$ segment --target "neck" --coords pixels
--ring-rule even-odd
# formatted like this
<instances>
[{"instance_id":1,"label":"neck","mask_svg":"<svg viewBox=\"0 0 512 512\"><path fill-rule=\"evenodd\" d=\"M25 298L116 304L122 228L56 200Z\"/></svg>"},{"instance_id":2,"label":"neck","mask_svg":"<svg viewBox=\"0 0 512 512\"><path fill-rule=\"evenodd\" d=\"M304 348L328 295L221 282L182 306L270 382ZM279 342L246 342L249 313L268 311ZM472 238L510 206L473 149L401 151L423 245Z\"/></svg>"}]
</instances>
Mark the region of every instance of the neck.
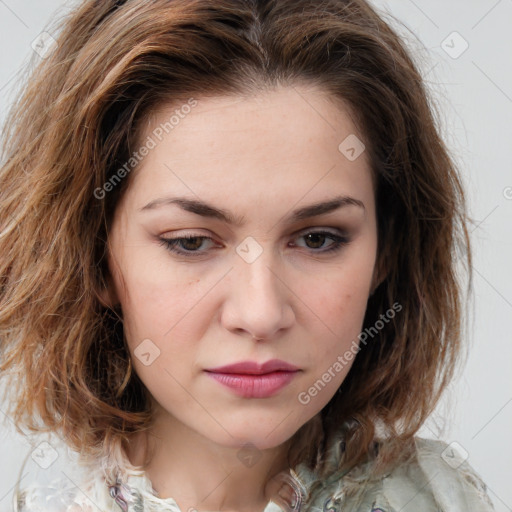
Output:
<instances>
[{"instance_id":1,"label":"neck","mask_svg":"<svg viewBox=\"0 0 512 512\"><path fill-rule=\"evenodd\" d=\"M182 511L197 510L250 512L263 511L270 498L267 490L272 487L266 484L281 471L288 471L287 456L289 441L275 448L259 450L248 443L241 446L223 446L215 443L170 417L156 419L154 426L147 437L151 457L145 472L160 498L173 498ZM128 456L133 465L142 465L144 439L139 435L131 441Z\"/></svg>"}]
</instances>

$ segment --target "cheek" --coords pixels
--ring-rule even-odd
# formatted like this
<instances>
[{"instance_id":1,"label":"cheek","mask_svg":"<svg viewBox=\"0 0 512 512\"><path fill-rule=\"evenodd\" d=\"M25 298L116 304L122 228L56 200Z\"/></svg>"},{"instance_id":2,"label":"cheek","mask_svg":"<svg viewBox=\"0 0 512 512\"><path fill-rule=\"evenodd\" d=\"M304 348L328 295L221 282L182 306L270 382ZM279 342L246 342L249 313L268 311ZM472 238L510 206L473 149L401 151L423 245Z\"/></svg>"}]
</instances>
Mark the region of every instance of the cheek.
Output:
<instances>
[{"instance_id":1,"label":"cheek","mask_svg":"<svg viewBox=\"0 0 512 512\"><path fill-rule=\"evenodd\" d=\"M163 265L161 259L149 261L144 256L152 251L140 249L123 254L122 267L122 279L117 275L115 280L117 290L121 282L124 282L123 293L119 295L124 318L125 330L129 343L133 346L146 338L155 339L156 344L172 335L173 331L186 324L186 315L200 302L201 294L197 286L193 286L186 274L169 265Z\"/></svg>"},{"instance_id":2,"label":"cheek","mask_svg":"<svg viewBox=\"0 0 512 512\"><path fill-rule=\"evenodd\" d=\"M359 272L355 269L348 269L337 272L332 272L329 277L323 280L308 280L309 286L305 285L300 291L303 302L311 310L311 314L323 322L327 334L342 336L347 329L350 331L352 326L356 325L360 327L362 323L366 309L368 297L368 290L371 277L370 272Z\"/></svg>"},{"instance_id":3,"label":"cheek","mask_svg":"<svg viewBox=\"0 0 512 512\"><path fill-rule=\"evenodd\" d=\"M310 332L311 339L315 341L310 344L308 350L311 361L318 361L317 372L323 372L324 367L329 367L338 357L359 342L358 337L362 328L368 300L368 285L371 275L349 270L331 274L331 279L315 283L315 288L302 289L302 295L305 306L303 310L307 318L302 319L304 324Z\"/></svg>"}]
</instances>

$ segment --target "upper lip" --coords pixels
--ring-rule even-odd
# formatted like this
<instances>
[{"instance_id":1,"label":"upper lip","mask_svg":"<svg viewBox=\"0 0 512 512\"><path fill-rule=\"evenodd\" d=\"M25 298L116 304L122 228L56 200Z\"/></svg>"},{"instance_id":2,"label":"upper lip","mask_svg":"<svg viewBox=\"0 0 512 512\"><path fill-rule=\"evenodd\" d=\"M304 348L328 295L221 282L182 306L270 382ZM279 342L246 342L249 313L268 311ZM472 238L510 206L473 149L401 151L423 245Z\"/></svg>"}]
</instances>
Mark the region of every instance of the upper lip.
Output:
<instances>
[{"instance_id":1,"label":"upper lip","mask_svg":"<svg viewBox=\"0 0 512 512\"><path fill-rule=\"evenodd\" d=\"M253 374L258 375L279 371L298 371L297 367L284 361L276 359L272 359L263 363L259 363L254 361L243 361L228 365L207 369L204 371L219 373Z\"/></svg>"}]
</instances>

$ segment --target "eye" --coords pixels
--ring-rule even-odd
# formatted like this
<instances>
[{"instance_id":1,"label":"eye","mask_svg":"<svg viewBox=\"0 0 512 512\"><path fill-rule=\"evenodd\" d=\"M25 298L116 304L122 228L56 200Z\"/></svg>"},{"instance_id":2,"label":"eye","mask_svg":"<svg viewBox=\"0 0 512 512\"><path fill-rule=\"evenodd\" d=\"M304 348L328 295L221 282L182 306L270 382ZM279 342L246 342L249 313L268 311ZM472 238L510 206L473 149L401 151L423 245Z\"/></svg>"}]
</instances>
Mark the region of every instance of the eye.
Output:
<instances>
[{"instance_id":1,"label":"eye","mask_svg":"<svg viewBox=\"0 0 512 512\"><path fill-rule=\"evenodd\" d=\"M331 239L333 242L325 248L321 250L313 250L314 253L323 254L339 251L344 246L350 242L349 237L328 231L323 230L319 231L309 231L298 237L306 239L306 247L313 249L321 248L324 244L325 240Z\"/></svg>"},{"instance_id":2,"label":"eye","mask_svg":"<svg viewBox=\"0 0 512 512\"><path fill-rule=\"evenodd\" d=\"M316 254L322 254L335 252L339 250L350 242L349 237L332 232L323 230L309 231L297 237L306 239L306 247ZM208 250L200 250L205 240L213 243L213 238L200 235L189 235L191 236L172 238L160 238L160 244L170 251L183 256L192 257L197 257L205 254ZM323 248L325 241L331 239L332 243L325 248ZM304 247L300 245L291 244L291 246Z\"/></svg>"},{"instance_id":3,"label":"eye","mask_svg":"<svg viewBox=\"0 0 512 512\"><path fill-rule=\"evenodd\" d=\"M161 244L167 249L172 252L182 255L195 257L204 253L206 251L197 251L203 244L204 239L212 241L210 237L190 235L192 236L173 238L160 238Z\"/></svg>"}]
</instances>

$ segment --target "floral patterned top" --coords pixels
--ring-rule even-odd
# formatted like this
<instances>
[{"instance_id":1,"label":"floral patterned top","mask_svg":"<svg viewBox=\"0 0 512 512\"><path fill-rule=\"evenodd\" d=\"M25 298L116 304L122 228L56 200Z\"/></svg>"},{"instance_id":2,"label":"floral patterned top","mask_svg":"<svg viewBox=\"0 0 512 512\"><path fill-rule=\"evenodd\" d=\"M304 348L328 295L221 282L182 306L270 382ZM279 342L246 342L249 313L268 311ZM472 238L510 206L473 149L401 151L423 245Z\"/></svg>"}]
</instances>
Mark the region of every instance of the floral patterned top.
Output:
<instances>
[{"instance_id":1,"label":"floral patterned top","mask_svg":"<svg viewBox=\"0 0 512 512\"><path fill-rule=\"evenodd\" d=\"M484 483L467 461L467 454L460 445L415 437L416 450L413 458L377 479L371 477L372 459L346 473L338 471L336 463L341 454L342 438L334 439L327 452L328 466L333 469L327 478L320 479L314 472L302 464L278 475L276 491L262 512L493 512L494 508ZM31 473L34 480L34 469L27 471L29 465L35 466L38 461L33 452L27 458L13 494L13 512L198 512L194 509L181 510L173 498L160 498L144 471L130 471L124 481L118 477L116 482L109 485L100 471L83 471L79 463L70 463L60 456L60 473L56 461L44 469L55 458L59 459L57 451L50 457L47 450L38 466L36 481L23 486L23 479Z\"/></svg>"}]
</instances>

